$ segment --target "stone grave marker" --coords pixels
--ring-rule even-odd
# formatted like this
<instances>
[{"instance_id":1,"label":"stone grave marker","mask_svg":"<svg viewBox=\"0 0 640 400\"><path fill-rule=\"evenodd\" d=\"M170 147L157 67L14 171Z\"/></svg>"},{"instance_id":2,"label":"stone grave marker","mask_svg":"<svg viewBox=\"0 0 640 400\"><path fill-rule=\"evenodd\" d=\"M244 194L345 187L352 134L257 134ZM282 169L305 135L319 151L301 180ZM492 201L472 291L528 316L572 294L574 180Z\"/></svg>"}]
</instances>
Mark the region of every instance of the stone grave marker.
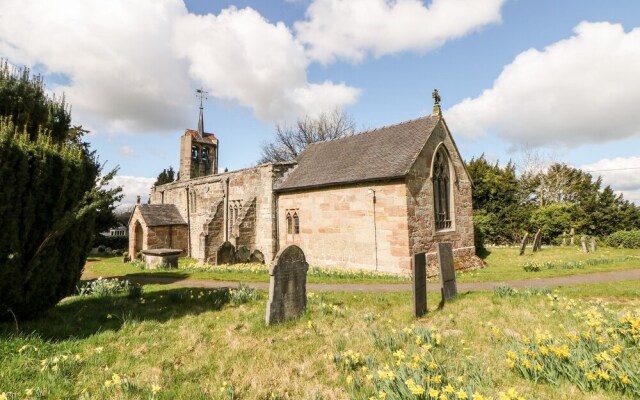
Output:
<instances>
[{"instance_id":1,"label":"stone grave marker","mask_svg":"<svg viewBox=\"0 0 640 400\"><path fill-rule=\"evenodd\" d=\"M588 252L586 237L587 236L583 236L585 235L581 236L582 252L585 254L589 253Z\"/></svg>"},{"instance_id":2,"label":"stone grave marker","mask_svg":"<svg viewBox=\"0 0 640 400\"><path fill-rule=\"evenodd\" d=\"M265 260L263 253L256 249L256 250L253 251L250 257L250 262L255 263L259 263L264 264Z\"/></svg>"},{"instance_id":3,"label":"stone grave marker","mask_svg":"<svg viewBox=\"0 0 640 400\"><path fill-rule=\"evenodd\" d=\"M530 233L526 232L521 242L520 252L519 255L521 256L525 254L526 246L529 235L529 234Z\"/></svg>"},{"instance_id":4,"label":"stone grave marker","mask_svg":"<svg viewBox=\"0 0 640 400\"><path fill-rule=\"evenodd\" d=\"M566 231L563 231L562 238L561 246L566 246L567 244L566 235L567 237Z\"/></svg>"},{"instance_id":5,"label":"stone grave marker","mask_svg":"<svg viewBox=\"0 0 640 400\"><path fill-rule=\"evenodd\" d=\"M453 298L457 295L457 291L452 244L450 243L438 243L437 250L437 255L440 272L442 290L442 299L445 301Z\"/></svg>"},{"instance_id":6,"label":"stone grave marker","mask_svg":"<svg viewBox=\"0 0 640 400\"><path fill-rule=\"evenodd\" d=\"M306 261L303 251L297 245L290 245L279 252L274 261L270 269L270 277L269 298L266 311L266 324L269 325L299 317L306 310L306 277L309 265Z\"/></svg>"},{"instance_id":7,"label":"stone grave marker","mask_svg":"<svg viewBox=\"0 0 640 400\"><path fill-rule=\"evenodd\" d=\"M226 241L218 248L217 252L216 265L231 264L235 263L235 259L236 251L234 246L230 242Z\"/></svg>"},{"instance_id":8,"label":"stone grave marker","mask_svg":"<svg viewBox=\"0 0 640 400\"><path fill-rule=\"evenodd\" d=\"M574 238L575 234L575 229L573 228L571 228L570 233L570 246L575 246L575 242Z\"/></svg>"},{"instance_id":9,"label":"stone grave marker","mask_svg":"<svg viewBox=\"0 0 640 400\"><path fill-rule=\"evenodd\" d=\"M595 253L597 249L596 237L591 237L590 244L590 248L591 252Z\"/></svg>"},{"instance_id":10,"label":"stone grave marker","mask_svg":"<svg viewBox=\"0 0 640 400\"><path fill-rule=\"evenodd\" d=\"M248 263L250 260L251 252L248 247L244 246L239 246L236 252L236 256L235 258L236 262L241 263Z\"/></svg>"},{"instance_id":11,"label":"stone grave marker","mask_svg":"<svg viewBox=\"0 0 640 400\"><path fill-rule=\"evenodd\" d=\"M534 237L533 248L533 252L535 252L539 251L540 247L541 239L541 228L540 230L539 228Z\"/></svg>"},{"instance_id":12,"label":"stone grave marker","mask_svg":"<svg viewBox=\"0 0 640 400\"><path fill-rule=\"evenodd\" d=\"M414 255L413 262L413 296L414 314L417 318L423 316L427 311L427 298L426 287L427 283L426 276L426 253L418 253Z\"/></svg>"},{"instance_id":13,"label":"stone grave marker","mask_svg":"<svg viewBox=\"0 0 640 400\"><path fill-rule=\"evenodd\" d=\"M142 250L142 254L144 255L144 260L146 264L146 268L151 270L160 268L171 269L178 269L178 259L183 250L177 249L161 248L163 249L152 249Z\"/></svg>"}]
</instances>

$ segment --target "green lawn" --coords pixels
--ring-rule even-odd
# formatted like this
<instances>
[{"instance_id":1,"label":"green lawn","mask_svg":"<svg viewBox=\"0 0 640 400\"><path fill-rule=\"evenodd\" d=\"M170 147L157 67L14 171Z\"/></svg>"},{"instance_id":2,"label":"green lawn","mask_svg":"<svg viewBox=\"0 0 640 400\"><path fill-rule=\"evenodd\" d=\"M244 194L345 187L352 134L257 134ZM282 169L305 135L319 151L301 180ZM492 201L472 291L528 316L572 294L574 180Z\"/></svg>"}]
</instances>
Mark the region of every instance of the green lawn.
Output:
<instances>
[{"instance_id":1,"label":"green lawn","mask_svg":"<svg viewBox=\"0 0 640 400\"><path fill-rule=\"evenodd\" d=\"M490 253L484 260L488 266L482 269L466 273L458 274L458 282L493 282L563 276L622 270L640 269L640 249L625 249L601 248L595 253L583 254L578 247L552 247L543 249L533 254L529 248L524 256L519 256L519 248L489 248ZM536 263L541 265L541 270L536 272L526 272L523 267L527 263ZM549 269L542 264L546 262L553 264L553 268Z\"/></svg>"},{"instance_id":2,"label":"green lawn","mask_svg":"<svg viewBox=\"0 0 640 400\"><path fill-rule=\"evenodd\" d=\"M416 321L411 315L411 293L309 293L308 311L298 320L271 327L264 326L266 292L261 298L242 305L228 304L226 292L148 285L141 296L74 297L66 300L35 321L0 323L0 398L163 399L370 399L424 399L430 388L449 400L461 398L491 399L631 399L640 395L639 376L628 373L640 364L640 299L627 296L631 290L592 284L590 300L569 288L547 294L520 291L504 298L489 292L465 293L439 311L437 295L428 294L429 313ZM588 302L602 296L609 305Z\"/></svg>"}]
</instances>

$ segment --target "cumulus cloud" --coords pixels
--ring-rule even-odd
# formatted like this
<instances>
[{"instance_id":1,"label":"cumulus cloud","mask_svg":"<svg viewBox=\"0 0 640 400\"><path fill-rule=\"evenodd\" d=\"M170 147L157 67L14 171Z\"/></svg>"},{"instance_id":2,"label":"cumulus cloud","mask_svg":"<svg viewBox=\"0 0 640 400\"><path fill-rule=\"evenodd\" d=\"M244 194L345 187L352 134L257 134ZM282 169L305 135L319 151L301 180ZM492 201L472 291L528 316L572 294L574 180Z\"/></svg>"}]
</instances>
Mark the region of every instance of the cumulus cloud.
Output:
<instances>
[{"instance_id":1,"label":"cumulus cloud","mask_svg":"<svg viewBox=\"0 0 640 400\"><path fill-rule=\"evenodd\" d=\"M491 131L514 144L527 144L531 146L550 147L560 145L575 147L588 142L608 142L640 134L640 115L637 111L640 94L640 80L637 75L640 70L640 27L626 33L620 24L582 22L575 29L575 35L550 45L542 50L530 49L518 55L513 62L505 67L493 86L474 99L468 98L446 111L447 122L455 134L471 137L479 137Z\"/></svg>"},{"instance_id":2,"label":"cumulus cloud","mask_svg":"<svg viewBox=\"0 0 640 400\"><path fill-rule=\"evenodd\" d=\"M0 16L0 56L8 57L14 63L43 67L47 73L61 75L67 78L52 89L59 93L64 91L73 107L75 119L113 132L175 132L189 124L189 111L195 107L193 88L204 85L213 96L250 108L259 118L271 122L298 117L352 104L356 101L359 91L346 85L329 82L312 83L307 80L306 71L309 61L303 49L283 23L272 24L251 8L239 10L233 7L221 11L219 15L198 16L189 14L182 0L109 0L76 0L3 0Z\"/></svg>"},{"instance_id":3,"label":"cumulus cloud","mask_svg":"<svg viewBox=\"0 0 640 400\"><path fill-rule=\"evenodd\" d=\"M309 63L302 47L283 23L272 24L251 8L239 9L232 7L221 11L219 15L186 15L176 22L173 41L175 51L190 62L189 71L194 79L204 84L215 97L232 101L253 109L259 118L269 121L288 119L329 110L336 107L344 107L354 103L359 93L357 89L345 85L328 82L314 84L307 82L306 69Z\"/></svg>"},{"instance_id":4,"label":"cumulus cloud","mask_svg":"<svg viewBox=\"0 0 640 400\"><path fill-rule=\"evenodd\" d=\"M369 53L377 56L404 51L426 51L440 46L448 40L461 37L488 24L502 21L500 11L505 0L434 0L429 6L425 6L421 0L315 0L307 9L306 20L297 22L294 26L299 40L308 47L308 54L315 60L325 63L333 62L338 58L359 62Z\"/></svg>"},{"instance_id":5,"label":"cumulus cloud","mask_svg":"<svg viewBox=\"0 0 640 400\"><path fill-rule=\"evenodd\" d=\"M629 157L627 158L620 157L611 159L602 159L593 163L582 165L580 169L588 171L596 177L601 175L604 185L609 185L618 193L622 193L625 199L633 201L640 206L640 157Z\"/></svg>"},{"instance_id":6,"label":"cumulus cloud","mask_svg":"<svg viewBox=\"0 0 640 400\"><path fill-rule=\"evenodd\" d=\"M192 100L190 84L186 70L186 62L174 56L169 45L174 19L188 12L181 0L143 1L57 0L34 0L26 2L21 0L4 0L0 17L0 53L18 64L43 65L48 72L66 75L70 82L53 88L57 92L64 91L74 108L74 115L84 120L89 119L113 130L150 131L184 128L187 114L185 108Z\"/></svg>"},{"instance_id":7,"label":"cumulus cloud","mask_svg":"<svg viewBox=\"0 0 640 400\"><path fill-rule=\"evenodd\" d=\"M151 188L155 182L156 178L139 177L135 176L117 175L113 179L109 185L113 187L122 186L124 196L120 203L119 208L125 208L136 204L137 196L141 196L143 203L146 203Z\"/></svg>"}]
</instances>

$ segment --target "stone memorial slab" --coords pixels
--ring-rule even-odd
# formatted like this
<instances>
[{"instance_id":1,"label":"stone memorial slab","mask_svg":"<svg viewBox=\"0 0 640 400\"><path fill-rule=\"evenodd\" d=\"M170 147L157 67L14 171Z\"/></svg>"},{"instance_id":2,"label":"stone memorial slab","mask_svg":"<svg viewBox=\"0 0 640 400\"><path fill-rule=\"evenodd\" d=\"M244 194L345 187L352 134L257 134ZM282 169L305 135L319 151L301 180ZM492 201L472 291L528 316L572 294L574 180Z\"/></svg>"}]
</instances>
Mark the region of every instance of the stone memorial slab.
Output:
<instances>
[{"instance_id":1,"label":"stone memorial slab","mask_svg":"<svg viewBox=\"0 0 640 400\"><path fill-rule=\"evenodd\" d=\"M457 295L457 291L455 271L452 244L450 243L438 243L437 248L437 255L440 272L443 301L453 298Z\"/></svg>"},{"instance_id":2,"label":"stone memorial slab","mask_svg":"<svg viewBox=\"0 0 640 400\"><path fill-rule=\"evenodd\" d=\"M533 252L537 252L540 248L541 236L541 228L540 230L539 228L534 237L533 248Z\"/></svg>"},{"instance_id":3,"label":"stone memorial slab","mask_svg":"<svg viewBox=\"0 0 640 400\"><path fill-rule=\"evenodd\" d=\"M561 246L566 246L567 244L566 236L566 231L563 231L562 238Z\"/></svg>"},{"instance_id":4,"label":"stone memorial slab","mask_svg":"<svg viewBox=\"0 0 640 400\"><path fill-rule=\"evenodd\" d=\"M179 257L182 252L182 249L173 249L163 248L161 249L153 249L143 250L142 253L143 254L147 269L156 269L160 268L169 269L178 269L178 261Z\"/></svg>"},{"instance_id":5,"label":"stone memorial slab","mask_svg":"<svg viewBox=\"0 0 640 400\"><path fill-rule=\"evenodd\" d=\"M256 249L256 250L253 251L250 257L250 262L253 263L259 263L264 264L265 260L264 256L262 252Z\"/></svg>"},{"instance_id":6,"label":"stone memorial slab","mask_svg":"<svg viewBox=\"0 0 640 400\"><path fill-rule=\"evenodd\" d=\"M588 252L586 237L587 236L581 236L582 253L587 254Z\"/></svg>"},{"instance_id":7,"label":"stone memorial slab","mask_svg":"<svg viewBox=\"0 0 640 400\"><path fill-rule=\"evenodd\" d=\"M427 298L426 287L427 283L426 276L426 253L418 253L414 255L413 262L413 296L414 314L417 318L423 316L427 311Z\"/></svg>"},{"instance_id":8,"label":"stone memorial slab","mask_svg":"<svg viewBox=\"0 0 640 400\"><path fill-rule=\"evenodd\" d=\"M216 265L231 264L235 263L236 250L234 246L230 242L226 241L217 249Z\"/></svg>"},{"instance_id":9,"label":"stone memorial slab","mask_svg":"<svg viewBox=\"0 0 640 400\"><path fill-rule=\"evenodd\" d=\"M279 252L274 261L270 269L270 279L269 298L266 311L266 324L268 325L296 318L303 314L306 308L306 277L309 265L306 261L304 253L298 246L290 245Z\"/></svg>"},{"instance_id":10,"label":"stone memorial slab","mask_svg":"<svg viewBox=\"0 0 640 400\"><path fill-rule=\"evenodd\" d=\"M525 254L526 246L529 235L528 231L524 236L521 242L520 252L519 255L521 256Z\"/></svg>"},{"instance_id":11,"label":"stone memorial slab","mask_svg":"<svg viewBox=\"0 0 640 400\"><path fill-rule=\"evenodd\" d=\"M250 262L251 252L248 247L244 246L239 246L236 252L235 261L239 263L246 263Z\"/></svg>"},{"instance_id":12,"label":"stone memorial slab","mask_svg":"<svg viewBox=\"0 0 640 400\"><path fill-rule=\"evenodd\" d=\"M590 248L591 252L595 253L597 249L596 237L591 237L590 244Z\"/></svg>"},{"instance_id":13,"label":"stone memorial slab","mask_svg":"<svg viewBox=\"0 0 640 400\"><path fill-rule=\"evenodd\" d=\"M575 242L574 238L575 234L575 229L573 228L571 228L570 233L570 246L575 246Z\"/></svg>"}]
</instances>

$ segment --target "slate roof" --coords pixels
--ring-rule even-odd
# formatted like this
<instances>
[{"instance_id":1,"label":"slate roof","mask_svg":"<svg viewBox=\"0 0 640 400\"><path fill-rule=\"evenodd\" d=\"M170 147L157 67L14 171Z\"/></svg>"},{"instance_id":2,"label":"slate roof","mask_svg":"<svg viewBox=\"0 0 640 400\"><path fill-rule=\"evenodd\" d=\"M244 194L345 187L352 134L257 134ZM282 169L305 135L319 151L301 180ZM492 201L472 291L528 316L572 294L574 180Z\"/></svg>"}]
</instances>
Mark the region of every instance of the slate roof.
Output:
<instances>
[{"instance_id":1,"label":"slate roof","mask_svg":"<svg viewBox=\"0 0 640 400\"><path fill-rule=\"evenodd\" d=\"M198 142L213 144L217 142L217 139L214 133L208 133L204 132L203 136L200 136L200 135L197 130L187 129L186 129L184 134L188 134L193 137L192 138Z\"/></svg>"},{"instance_id":2,"label":"slate roof","mask_svg":"<svg viewBox=\"0 0 640 400\"><path fill-rule=\"evenodd\" d=\"M360 182L402 178L407 174L438 122L440 117L429 116L338 139L310 144L297 158L298 165L285 179L276 191L288 191L297 189L321 187Z\"/></svg>"},{"instance_id":3,"label":"slate roof","mask_svg":"<svg viewBox=\"0 0 640 400\"><path fill-rule=\"evenodd\" d=\"M158 226L187 225L187 224L180 214L177 208L174 204L141 204L137 206L147 226L151 227Z\"/></svg>"}]
</instances>

